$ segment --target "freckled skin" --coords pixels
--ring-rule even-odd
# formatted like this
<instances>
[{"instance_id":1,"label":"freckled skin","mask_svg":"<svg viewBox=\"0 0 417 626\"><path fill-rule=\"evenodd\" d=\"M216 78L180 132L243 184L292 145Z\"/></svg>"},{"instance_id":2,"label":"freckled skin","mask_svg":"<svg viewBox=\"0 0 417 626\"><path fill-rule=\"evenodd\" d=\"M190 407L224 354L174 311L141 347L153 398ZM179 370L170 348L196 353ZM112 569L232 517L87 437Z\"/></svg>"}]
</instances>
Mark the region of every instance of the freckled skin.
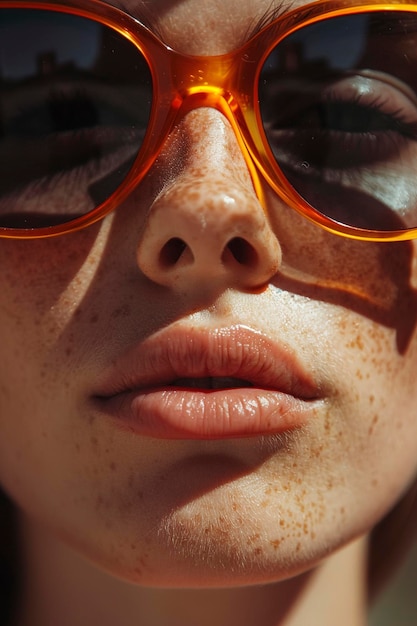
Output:
<instances>
[{"instance_id":1,"label":"freckled skin","mask_svg":"<svg viewBox=\"0 0 417 626\"><path fill-rule=\"evenodd\" d=\"M99 565L128 580L151 585L227 585L274 581L304 571L351 539L369 530L393 505L415 475L417 460L417 418L415 408L415 371L417 363L415 272L415 250L413 244L376 244L344 240L320 230L274 199L265 184L267 211L260 206L231 128L219 113L200 108L182 120L149 175L116 212L86 230L57 239L33 241L0 241L0 342L0 482L21 507ZM319 385L325 400L306 427L280 437L198 442L145 439L115 429L109 421L92 410L90 396L100 373L133 345L172 323L207 328L246 324L291 347ZM201 9L192 31L178 27L185 12L196 10L195 0L189 0L161 13L160 22L175 47L200 54L222 52L232 45L231 32L244 31L253 17L253 2L230 3L238 22L227 20L206 50L206 8ZM184 240L189 250L179 265L160 254L166 243L175 237ZM239 263L228 243L238 237L256 254ZM223 8L219 2L203 3L220 18ZM260 12L270 5L259 1Z\"/></svg>"}]
</instances>

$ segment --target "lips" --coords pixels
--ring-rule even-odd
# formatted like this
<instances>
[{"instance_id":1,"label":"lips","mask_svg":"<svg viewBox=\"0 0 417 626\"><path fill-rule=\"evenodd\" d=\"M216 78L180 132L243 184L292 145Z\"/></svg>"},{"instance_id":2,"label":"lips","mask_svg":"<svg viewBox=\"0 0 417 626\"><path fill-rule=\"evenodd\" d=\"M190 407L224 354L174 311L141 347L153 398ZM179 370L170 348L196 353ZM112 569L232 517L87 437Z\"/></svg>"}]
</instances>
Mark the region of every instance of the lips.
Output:
<instances>
[{"instance_id":1,"label":"lips","mask_svg":"<svg viewBox=\"0 0 417 626\"><path fill-rule=\"evenodd\" d=\"M149 338L120 357L105 374L93 399L96 409L112 418L124 429L128 429L139 435L167 439L213 439L277 434L300 427L306 423L323 400L318 387L287 347L274 343L258 331L241 325L224 328L204 329L178 326L164 330Z\"/></svg>"}]
</instances>

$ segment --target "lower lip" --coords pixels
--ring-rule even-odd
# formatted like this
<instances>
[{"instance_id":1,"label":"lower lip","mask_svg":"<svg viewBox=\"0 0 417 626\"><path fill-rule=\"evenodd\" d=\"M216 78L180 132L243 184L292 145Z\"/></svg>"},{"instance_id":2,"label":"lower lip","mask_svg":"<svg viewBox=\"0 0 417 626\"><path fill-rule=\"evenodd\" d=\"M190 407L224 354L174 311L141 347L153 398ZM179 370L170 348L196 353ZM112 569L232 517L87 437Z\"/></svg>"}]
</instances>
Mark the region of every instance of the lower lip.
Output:
<instances>
[{"instance_id":1,"label":"lower lip","mask_svg":"<svg viewBox=\"0 0 417 626\"><path fill-rule=\"evenodd\" d=\"M270 434L278 434L301 427L309 421L317 409L318 400L305 400L277 391L252 388L240 388L217 390L204 390L173 387L166 387L122 393L106 399L98 399L100 410L116 418L122 428L127 428L139 435L165 439L218 439L256 436Z\"/></svg>"}]
</instances>

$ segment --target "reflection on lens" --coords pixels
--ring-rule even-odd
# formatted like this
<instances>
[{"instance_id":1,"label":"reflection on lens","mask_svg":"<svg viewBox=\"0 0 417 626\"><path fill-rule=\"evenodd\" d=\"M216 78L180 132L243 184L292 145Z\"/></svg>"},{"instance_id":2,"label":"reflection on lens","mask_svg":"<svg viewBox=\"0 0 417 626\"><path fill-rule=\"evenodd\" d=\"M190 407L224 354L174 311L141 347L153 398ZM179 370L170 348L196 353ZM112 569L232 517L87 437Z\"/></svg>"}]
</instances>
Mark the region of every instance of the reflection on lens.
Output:
<instances>
[{"instance_id":1,"label":"reflection on lens","mask_svg":"<svg viewBox=\"0 0 417 626\"><path fill-rule=\"evenodd\" d=\"M129 171L143 141L149 119L152 96L152 79L146 60L132 43L108 27L89 19L48 10L2 9L0 14L0 166L2 174L0 182L0 227L19 228L32 228L56 225L73 219L88 212L107 199L119 186Z\"/></svg>"},{"instance_id":2,"label":"reflection on lens","mask_svg":"<svg viewBox=\"0 0 417 626\"><path fill-rule=\"evenodd\" d=\"M298 30L281 41L270 53L263 66L259 80L260 111L267 140L279 166L295 190L318 211L336 221L351 226L373 230L399 230L417 226L417 196L414 183L417 154L417 49L415 45L417 18L414 13L377 11L322 20ZM380 53L384 50L390 50L389 56Z\"/></svg>"}]
</instances>

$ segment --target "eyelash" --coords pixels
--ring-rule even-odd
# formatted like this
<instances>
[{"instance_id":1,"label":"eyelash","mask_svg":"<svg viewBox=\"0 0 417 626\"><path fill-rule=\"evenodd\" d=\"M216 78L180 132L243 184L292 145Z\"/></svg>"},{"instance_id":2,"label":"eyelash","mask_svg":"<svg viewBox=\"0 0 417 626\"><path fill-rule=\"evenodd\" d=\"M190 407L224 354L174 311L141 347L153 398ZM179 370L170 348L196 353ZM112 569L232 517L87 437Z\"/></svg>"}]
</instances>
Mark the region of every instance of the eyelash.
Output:
<instances>
[{"instance_id":1,"label":"eyelash","mask_svg":"<svg viewBox=\"0 0 417 626\"><path fill-rule=\"evenodd\" d=\"M390 130L413 139L417 139L417 120L414 122L407 121L407 116L405 110L400 108L392 109L389 99L379 95L369 102L363 102L364 97L361 93L355 98L348 99L340 98L337 94L330 92L327 97L323 101L322 105L331 104L336 106L356 108L359 111L367 112L370 115L375 114L385 121L391 126Z\"/></svg>"},{"instance_id":2,"label":"eyelash","mask_svg":"<svg viewBox=\"0 0 417 626\"><path fill-rule=\"evenodd\" d=\"M417 120L413 122L407 121L406 112L401 108L393 109L388 99L381 96L375 97L372 101L364 102L364 97L361 93L355 97L341 97L337 92L327 92L314 102L308 104L305 108L295 112L286 120L279 119L276 124L277 129L293 128L304 130L311 127L311 120L309 125L309 117L315 114L319 118L325 119L326 109L327 107L329 114L338 112L341 114L350 112L358 115L377 116L377 121L386 123L386 130L390 130L411 138L417 138ZM318 128L315 130L325 132L342 132L346 134L351 133L361 133L354 130L332 129L330 125L322 129ZM366 133L377 132L385 128L370 129ZM363 126L368 126L363 122Z\"/></svg>"},{"instance_id":3,"label":"eyelash","mask_svg":"<svg viewBox=\"0 0 417 626\"><path fill-rule=\"evenodd\" d=\"M254 37L266 27L282 16L293 8L293 4L292 2L288 4L282 1L276 6L270 7L248 30L245 34L243 41L247 41Z\"/></svg>"},{"instance_id":4,"label":"eyelash","mask_svg":"<svg viewBox=\"0 0 417 626\"><path fill-rule=\"evenodd\" d=\"M373 177L375 189L367 187L371 197L376 199L387 171L397 167L403 184L409 184L411 175L408 164L415 154L416 149L412 144L417 141L417 112L401 107L401 103L390 101L389 95L381 94L355 94L330 88L320 93L303 109L294 112L294 100L289 93L283 103L275 102L275 109L283 119L277 119L266 131L269 136L271 147L281 168L292 184L303 191L308 200L313 193L313 205L316 192L325 198L326 212L339 221L350 220L352 192L359 193L369 180L369 176ZM375 115L374 128L367 129L363 118L357 128L353 128L321 123L317 107L340 107L343 117L343 108L352 109L353 113L349 114L355 123L355 111L370 118ZM366 218L368 205L373 208L374 204L370 199L365 208L360 208ZM302 99L296 98L302 107ZM416 121L409 118L415 114ZM285 111L290 112L286 119Z\"/></svg>"}]
</instances>

